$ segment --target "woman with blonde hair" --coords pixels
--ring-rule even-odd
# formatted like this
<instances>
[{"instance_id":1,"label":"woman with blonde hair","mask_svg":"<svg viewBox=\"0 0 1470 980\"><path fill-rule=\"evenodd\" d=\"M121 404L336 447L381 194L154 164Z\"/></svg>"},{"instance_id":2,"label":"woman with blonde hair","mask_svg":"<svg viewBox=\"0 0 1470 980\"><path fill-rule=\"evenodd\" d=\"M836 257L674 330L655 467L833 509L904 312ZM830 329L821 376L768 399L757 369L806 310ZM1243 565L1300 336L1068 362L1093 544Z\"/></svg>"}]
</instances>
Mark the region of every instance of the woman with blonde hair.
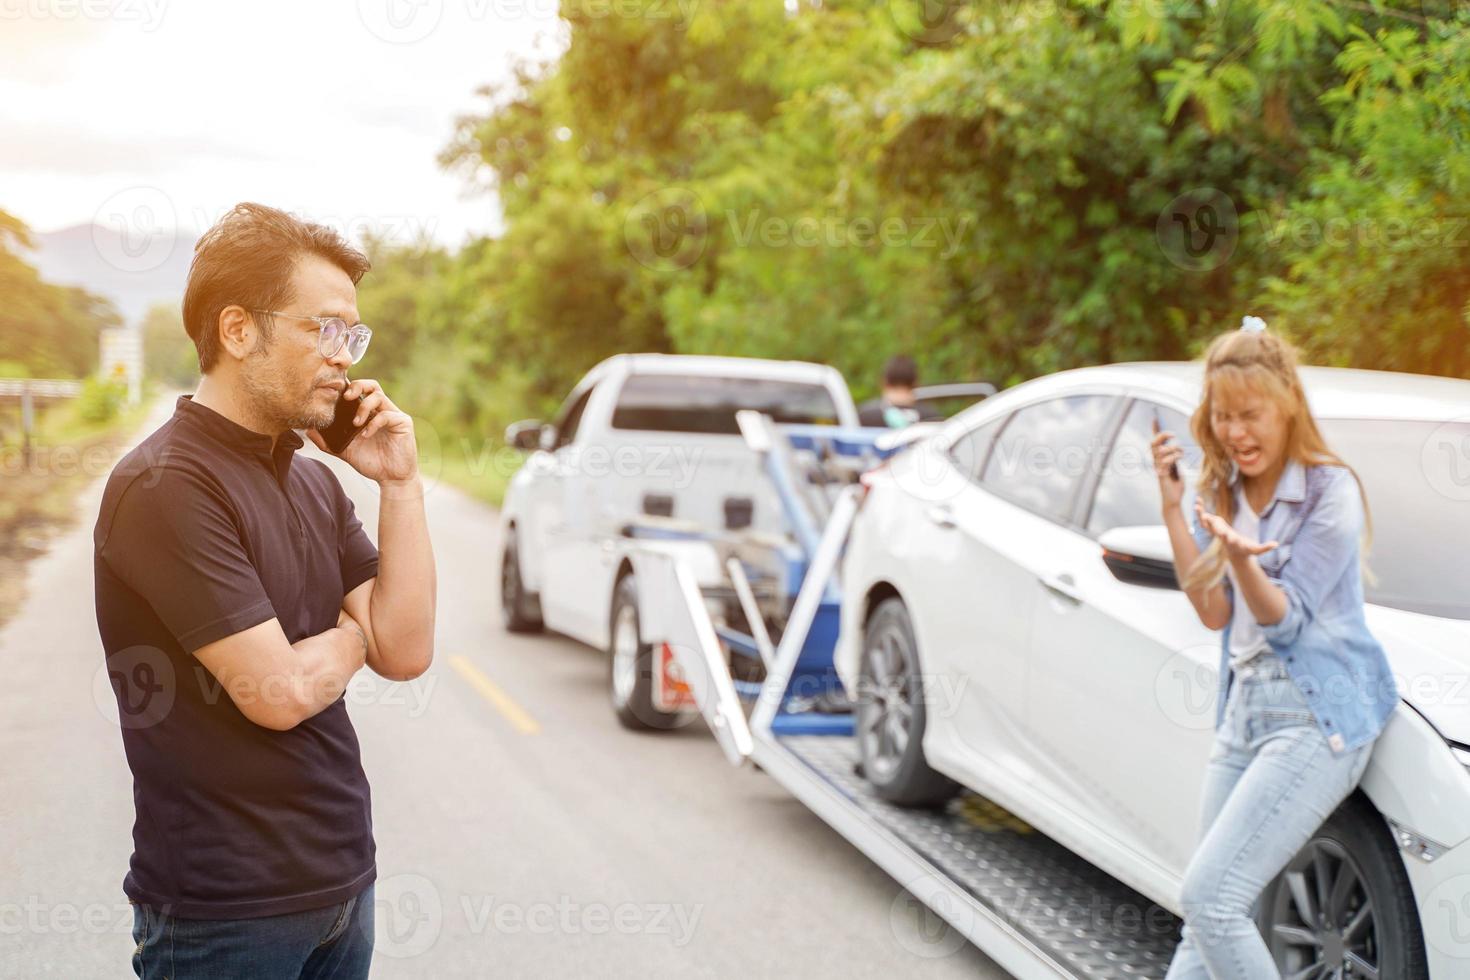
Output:
<instances>
[{"instance_id":1,"label":"woman with blonde hair","mask_svg":"<svg viewBox=\"0 0 1470 980\"><path fill-rule=\"evenodd\" d=\"M1176 467L1184 452L1165 431L1155 434L1153 455L1180 584L1206 627L1223 630L1216 731L1201 798L1201 838L1185 874L1181 895L1185 930L1165 980L1278 978L1280 973L1252 915L1261 892L1358 784L1378 736L1399 699L1386 655L1365 622L1361 564L1370 536L1367 505L1355 473L1328 448L1308 408L1292 345L1249 316L1240 328L1216 338L1205 355L1203 396L1189 427L1203 454L1194 508L1198 526L1191 530L1183 512L1184 486Z\"/></svg>"}]
</instances>

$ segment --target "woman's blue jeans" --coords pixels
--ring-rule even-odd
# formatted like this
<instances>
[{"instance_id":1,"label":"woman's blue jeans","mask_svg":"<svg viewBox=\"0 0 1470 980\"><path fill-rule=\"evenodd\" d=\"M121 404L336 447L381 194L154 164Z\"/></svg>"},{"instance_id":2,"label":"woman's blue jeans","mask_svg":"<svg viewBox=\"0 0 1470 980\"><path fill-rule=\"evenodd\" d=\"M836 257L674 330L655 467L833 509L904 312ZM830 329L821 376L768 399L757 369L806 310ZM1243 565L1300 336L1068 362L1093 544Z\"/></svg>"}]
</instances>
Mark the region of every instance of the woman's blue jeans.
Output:
<instances>
[{"instance_id":1,"label":"woman's blue jeans","mask_svg":"<svg viewBox=\"0 0 1470 980\"><path fill-rule=\"evenodd\" d=\"M1185 921L1182 938L1164 980L1265 980L1281 976L1256 925L1254 914L1263 889L1288 863L1358 784L1372 752L1373 741L1341 756L1334 756L1303 697L1278 656L1267 650L1236 674L1208 762L1201 803L1201 839L1185 873L1181 896Z\"/></svg>"},{"instance_id":2,"label":"woman's blue jeans","mask_svg":"<svg viewBox=\"0 0 1470 980\"><path fill-rule=\"evenodd\" d=\"M151 906L134 903L134 973L143 980L322 980L360 980L367 977L374 943L374 889L372 885L348 901L302 912L249 919L215 920L177 918Z\"/></svg>"}]
</instances>

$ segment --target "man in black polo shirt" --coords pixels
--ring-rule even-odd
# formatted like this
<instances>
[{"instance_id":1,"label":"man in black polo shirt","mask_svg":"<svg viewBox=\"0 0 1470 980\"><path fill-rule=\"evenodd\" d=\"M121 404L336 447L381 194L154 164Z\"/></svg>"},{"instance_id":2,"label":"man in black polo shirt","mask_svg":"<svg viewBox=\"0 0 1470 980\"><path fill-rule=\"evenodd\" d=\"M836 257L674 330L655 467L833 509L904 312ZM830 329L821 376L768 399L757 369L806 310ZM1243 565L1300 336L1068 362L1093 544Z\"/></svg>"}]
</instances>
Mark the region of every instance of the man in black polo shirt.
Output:
<instances>
[{"instance_id":1,"label":"man in black polo shirt","mask_svg":"<svg viewBox=\"0 0 1470 980\"><path fill-rule=\"evenodd\" d=\"M375 861L369 790L343 692L364 664L386 678L406 681L424 672L432 660L436 583L412 422L372 380L347 381L346 370L364 351L370 334L357 322L356 287L369 262L334 232L260 205L243 204L226 216L197 244L182 311L204 375L195 393L179 397L173 417L118 463L107 483L93 538L97 619L119 707L124 748L135 781L134 851L123 889L134 906L134 971L141 977L365 978L372 950ZM318 447L344 385L363 426L341 457L380 487L379 555L337 479L321 461L297 455L303 428Z\"/></svg>"}]
</instances>

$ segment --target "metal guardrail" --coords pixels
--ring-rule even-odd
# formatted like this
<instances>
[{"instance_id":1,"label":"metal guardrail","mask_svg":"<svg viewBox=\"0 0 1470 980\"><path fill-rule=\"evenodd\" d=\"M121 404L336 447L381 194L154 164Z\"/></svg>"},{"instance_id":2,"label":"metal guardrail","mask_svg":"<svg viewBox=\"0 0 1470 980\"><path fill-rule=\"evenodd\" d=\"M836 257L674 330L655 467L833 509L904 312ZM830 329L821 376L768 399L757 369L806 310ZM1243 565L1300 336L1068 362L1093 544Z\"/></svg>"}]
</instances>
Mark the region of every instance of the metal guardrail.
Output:
<instances>
[{"instance_id":1,"label":"metal guardrail","mask_svg":"<svg viewBox=\"0 0 1470 980\"><path fill-rule=\"evenodd\" d=\"M29 465L31 461L34 424L34 400L40 398L69 398L79 396L82 390L82 382L69 380L37 379L0 379L0 397L20 398L22 429L22 452L25 463Z\"/></svg>"},{"instance_id":2,"label":"metal guardrail","mask_svg":"<svg viewBox=\"0 0 1470 980\"><path fill-rule=\"evenodd\" d=\"M0 397L24 397L28 394L32 397L51 398L77 397L82 389L82 382L67 380L33 379L0 379Z\"/></svg>"}]
</instances>

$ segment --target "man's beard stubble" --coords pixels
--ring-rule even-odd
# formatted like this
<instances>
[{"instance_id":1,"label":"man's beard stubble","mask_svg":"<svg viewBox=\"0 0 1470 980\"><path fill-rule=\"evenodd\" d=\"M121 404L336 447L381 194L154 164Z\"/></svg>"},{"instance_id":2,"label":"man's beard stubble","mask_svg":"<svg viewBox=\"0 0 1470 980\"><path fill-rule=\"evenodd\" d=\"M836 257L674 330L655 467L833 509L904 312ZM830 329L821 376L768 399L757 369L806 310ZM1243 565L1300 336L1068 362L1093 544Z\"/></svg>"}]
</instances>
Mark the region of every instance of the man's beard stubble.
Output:
<instances>
[{"instance_id":1,"label":"man's beard stubble","mask_svg":"<svg viewBox=\"0 0 1470 980\"><path fill-rule=\"evenodd\" d=\"M335 399L329 402L317 395L319 390L315 378L300 400L291 393L290 384L269 367L269 348L258 348L250 360L254 362L242 374L242 384L253 415L277 433L282 433L289 429L323 429L332 422L335 414Z\"/></svg>"},{"instance_id":2,"label":"man's beard stubble","mask_svg":"<svg viewBox=\"0 0 1470 980\"><path fill-rule=\"evenodd\" d=\"M335 398L325 409L312 406L294 416L288 417L284 423L284 428L295 429L324 429L334 420L335 414ZM315 388L310 398L315 398Z\"/></svg>"}]
</instances>

